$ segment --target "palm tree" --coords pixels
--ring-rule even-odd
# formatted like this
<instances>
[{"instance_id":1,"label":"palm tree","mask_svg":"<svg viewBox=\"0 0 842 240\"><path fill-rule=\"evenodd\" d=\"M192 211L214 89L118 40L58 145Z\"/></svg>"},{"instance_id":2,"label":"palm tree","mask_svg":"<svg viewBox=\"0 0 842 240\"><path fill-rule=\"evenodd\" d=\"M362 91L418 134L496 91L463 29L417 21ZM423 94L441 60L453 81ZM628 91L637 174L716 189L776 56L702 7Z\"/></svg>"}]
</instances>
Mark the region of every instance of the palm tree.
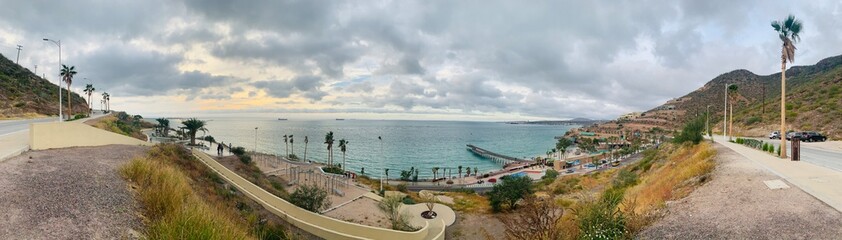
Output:
<instances>
[{"instance_id":1,"label":"palm tree","mask_svg":"<svg viewBox=\"0 0 842 240\"><path fill-rule=\"evenodd\" d=\"M471 168L469 167L467 167L466 172L466 176L471 176Z\"/></svg>"},{"instance_id":2,"label":"palm tree","mask_svg":"<svg viewBox=\"0 0 842 240\"><path fill-rule=\"evenodd\" d=\"M478 175L478 168L474 167L474 174L477 175Z\"/></svg>"},{"instance_id":3,"label":"palm tree","mask_svg":"<svg viewBox=\"0 0 842 240\"><path fill-rule=\"evenodd\" d=\"M433 172L434 176L433 180L436 180L437 178L437 172L438 172L440 168L438 167L433 167L432 170L432 174Z\"/></svg>"},{"instance_id":4,"label":"palm tree","mask_svg":"<svg viewBox=\"0 0 842 240\"><path fill-rule=\"evenodd\" d=\"M200 131L207 132L207 129L204 127L206 123L205 121L199 120L195 118L191 118L187 120L183 122L182 121L183 128L187 130L187 133L190 137L191 141L191 145L195 145L195 137L197 132Z\"/></svg>"},{"instance_id":5,"label":"palm tree","mask_svg":"<svg viewBox=\"0 0 842 240\"><path fill-rule=\"evenodd\" d=\"M289 139L290 147L293 157L295 155L294 152L294 140L293 135L289 135Z\"/></svg>"},{"instance_id":6,"label":"palm tree","mask_svg":"<svg viewBox=\"0 0 842 240\"><path fill-rule=\"evenodd\" d=\"M106 92L103 92L102 94L103 100L106 104L105 111L107 112L111 111L110 110L108 102L110 101L110 94Z\"/></svg>"},{"instance_id":7,"label":"palm tree","mask_svg":"<svg viewBox=\"0 0 842 240\"><path fill-rule=\"evenodd\" d=\"M88 95L89 113L92 113L92 107L91 96L95 90L95 89L92 84L87 84L84 90L84 92Z\"/></svg>"},{"instance_id":8,"label":"palm tree","mask_svg":"<svg viewBox=\"0 0 842 240\"><path fill-rule=\"evenodd\" d=\"M785 103L786 93L785 88L786 84L785 80L787 75L785 73L787 60L791 63L794 61L794 56L796 48L794 44L800 41L800 32L802 25L800 21L796 19L793 15L789 15L784 21L774 21L770 24L779 35L779 37L782 41L781 72L781 127L780 131L781 135L786 134L785 123ZM780 155L782 158L786 158L786 147L781 147ZM786 137L780 137L781 141L780 146L786 146Z\"/></svg>"},{"instance_id":9,"label":"palm tree","mask_svg":"<svg viewBox=\"0 0 842 240\"><path fill-rule=\"evenodd\" d=\"M324 143L325 145L326 143L329 156L328 157L328 166L332 166L332 147L334 143L333 133L331 130L330 132L326 134Z\"/></svg>"},{"instance_id":10,"label":"palm tree","mask_svg":"<svg viewBox=\"0 0 842 240\"><path fill-rule=\"evenodd\" d=\"M385 176L386 185L388 185L388 177L389 169L387 168L384 169L385 173L386 177Z\"/></svg>"},{"instance_id":11,"label":"palm tree","mask_svg":"<svg viewBox=\"0 0 842 240\"><path fill-rule=\"evenodd\" d=\"M288 157L289 157L288 139L288 135L284 135L283 138L284 138L285 148L285 156Z\"/></svg>"},{"instance_id":12,"label":"palm tree","mask_svg":"<svg viewBox=\"0 0 842 240\"><path fill-rule=\"evenodd\" d=\"M169 126L169 120L165 118L159 118L155 120L158 122L158 126L161 132L165 137L169 136L168 133L170 127Z\"/></svg>"},{"instance_id":13,"label":"palm tree","mask_svg":"<svg viewBox=\"0 0 842 240\"><path fill-rule=\"evenodd\" d=\"M346 148L348 143L349 142L344 139L340 139L342 140L339 140L339 148L343 155L343 161L342 165L343 173L345 170L345 164Z\"/></svg>"},{"instance_id":14,"label":"palm tree","mask_svg":"<svg viewBox=\"0 0 842 240\"><path fill-rule=\"evenodd\" d=\"M733 102L737 100L737 96L738 86L734 84L732 84L728 86L728 95L730 99L730 103L729 122L729 130L728 134L729 136L729 140L733 135Z\"/></svg>"},{"instance_id":15,"label":"palm tree","mask_svg":"<svg viewBox=\"0 0 842 240\"><path fill-rule=\"evenodd\" d=\"M464 168L460 165L458 166L458 170L459 178L463 177L462 176L461 174L462 172L462 168Z\"/></svg>"},{"instance_id":16,"label":"palm tree","mask_svg":"<svg viewBox=\"0 0 842 240\"><path fill-rule=\"evenodd\" d=\"M62 80L67 84L68 98L67 96L68 108L68 117L73 117L72 113L71 100L72 96L70 87L72 83L72 79L77 73L75 70L75 66L71 66L69 67L66 65L62 65L62 70L61 68L60 75L62 76Z\"/></svg>"},{"instance_id":17,"label":"palm tree","mask_svg":"<svg viewBox=\"0 0 842 240\"><path fill-rule=\"evenodd\" d=\"M307 146L309 142L308 137L309 136L305 136L304 142L305 144L304 161L305 162L307 161L307 157L306 159L307 153Z\"/></svg>"}]
</instances>

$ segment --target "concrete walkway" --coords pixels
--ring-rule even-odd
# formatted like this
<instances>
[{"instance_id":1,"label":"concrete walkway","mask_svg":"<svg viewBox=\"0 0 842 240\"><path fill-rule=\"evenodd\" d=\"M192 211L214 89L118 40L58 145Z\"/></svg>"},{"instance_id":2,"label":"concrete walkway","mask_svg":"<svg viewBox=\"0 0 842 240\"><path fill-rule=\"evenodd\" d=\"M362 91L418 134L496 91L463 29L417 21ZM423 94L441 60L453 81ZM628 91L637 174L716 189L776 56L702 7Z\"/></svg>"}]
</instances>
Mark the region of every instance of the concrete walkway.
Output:
<instances>
[{"instance_id":1,"label":"concrete walkway","mask_svg":"<svg viewBox=\"0 0 842 240\"><path fill-rule=\"evenodd\" d=\"M750 148L739 144L727 142L720 136L715 136L713 140L731 149L749 159L782 178L837 210L842 212L842 189L839 185L842 180L842 172L819 166L807 162L799 161L791 161L787 159L782 159L756 149Z\"/></svg>"}]
</instances>

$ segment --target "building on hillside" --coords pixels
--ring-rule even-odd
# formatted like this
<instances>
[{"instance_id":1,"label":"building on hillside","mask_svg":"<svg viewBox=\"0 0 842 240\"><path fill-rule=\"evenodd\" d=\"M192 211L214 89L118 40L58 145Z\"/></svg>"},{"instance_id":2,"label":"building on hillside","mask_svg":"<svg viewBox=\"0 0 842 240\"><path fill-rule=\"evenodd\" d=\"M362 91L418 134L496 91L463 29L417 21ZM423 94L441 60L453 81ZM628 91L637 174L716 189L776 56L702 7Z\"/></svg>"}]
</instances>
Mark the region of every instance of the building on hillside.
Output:
<instances>
[{"instance_id":1,"label":"building on hillside","mask_svg":"<svg viewBox=\"0 0 842 240\"><path fill-rule=\"evenodd\" d=\"M633 120L637 118L642 116L642 113L638 112L630 112L632 113L627 113L622 115L617 119L619 120Z\"/></svg>"}]
</instances>

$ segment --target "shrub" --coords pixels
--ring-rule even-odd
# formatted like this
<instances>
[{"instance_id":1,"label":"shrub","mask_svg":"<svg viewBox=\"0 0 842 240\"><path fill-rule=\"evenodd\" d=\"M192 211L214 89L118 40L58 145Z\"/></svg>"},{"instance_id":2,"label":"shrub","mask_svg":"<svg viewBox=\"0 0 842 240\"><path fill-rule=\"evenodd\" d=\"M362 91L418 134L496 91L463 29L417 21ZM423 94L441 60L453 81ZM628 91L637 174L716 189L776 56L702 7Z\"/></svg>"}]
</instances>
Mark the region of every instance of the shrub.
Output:
<instances>
[{"instance_id":1,"label":"shrub","mask_svg":"<svg viewBox=\"0 0 842 240\"><path fill-rule=\"evenodd\" d=\"M752 125L756 123L760 122L760 117L754 116L749 118L748 118L745 123L747 125Z\"/></svg>"},{"instance_id":2,"label":"shrub","mask_svg":"<svg viewBox=\"0 0 842 240\"><path fill-rule=\"evenodd\" d=\"M344 173L340 167L336 166L326 166L328 167L323 167L322 170L327 173L338 174L344 174Z\"/></svg>"},{"instance_id":3,"label":"shrub","mask_svg":"<svg viewBox=\"0 0 842 240\"><path fill-rule=\"evenodd\" d=\"M553 180L557 178L559 174L558 171L552 170L554 169L549 169L549 171L548 169L543 177L542 175L542 179L548 179Z\"/></svg>"},{"instance_id":4,"label":"shrub","mask_svg":"<svg viewBox=\"0 0 842 240\"><path fill-rule=\"evenodd\" d=\"M396 230L407 231L416 231L417 229L411 225L408 220L409 216L401 211L402 198L399 196L390 196L381 200L378 207L386 216L390 221L392 226L392 229Z\"/></svg>"},{"instance_id":5,"label":"shrub","mask_svg":"<svg viewBox=\"0 0 842 240\"><path fill-rule=\"evenodd\" d=\"M396 185L397 190L401 192L406 192L408 191L407 186L407 184L403 183Z\"/></svg>"},{"instance_id":6,"label":"shrub","mask_svg":"<svg viewBox=\"0 0 842 240\"><path fill-rule=\"evenodd\" d=\"M416 204L416 202L411 198L407 196L403 198L402 201L403 204L411 205L412 204Z\"/></svg>"},{"instance_id":7,"label":"shrub","mask_svg":"<svg viewBox=\"0 0 842 240\"><path fill-rule=\"evenodd\" d=\"M777 156L781 156L781 149L780 144L777 148L776 153Z\"/></svg>"},{"instance_id":8,"label":"shrub","mask_svg":"<svg viewBox=\"0 0 842 240\"><path fill-rule=\"evenodd\" d=\"M244 155L246 151L244 147L235 147L231 149L231 151L232 153L238 156Z\"/></svg>"},{"instance_id":9,"label":"shrub","mask_svg":"<svg viewBox=\"0 0 842 240\"><path fill-rule=\"evenodd\" d=\"M623 198L623 192L609 189L602 196L599 200L592 200L584 202L577 208L574 211L579 220L578 225L581 239L620 239L624 237L626 233L625 223L626 219L618 207Z\"/></svg>"},{"instance_id":10,"label":"shrub","mask_svg":"<svg viewBox=\"0 0 842 240\"><path fill-rule=\"evenodd\" d=\"M498 212L502 210L503 204L507 204L510 209L515 209L517 202L532 193L531 184L531 179L527 177L518 177L506 176L501 178L502 182L494 186L492 190L487 194L493 211Z\"/></svg>"},{"instance_id":11,"label":"shrub","mask_svg":"<svg viewBox=\"0 0 842 240\"><path fill-rule=\"evenodd\" d=\"M503 215L500 219L504 226L507 239L562 239L562 229L557 226L561 223L564 213L563 209L551 199L540 199L533 197L529 197L524 200L523 208L516 213Z\"/></svg>"},{"instance_id":12,"label":"shrub","mask_svg":"<svg viewBox=\"0 0 842 240\"><path fill-rule=\"evenodd\" d=\"M682 144L680 143L691 142L694 144L698 144L702 139L702 133L704 129L704 118L699 117L686 123L684 127L681 132L676 135L673 140L677 143Z\"/></svg>"},{"instance_id":13,"label":"shrub","mask_svg":"<svg viewBox=\"0 0 842 240\"><path fill-rule=\"evenodd\" d=\"M633 172L629 171L625 169L621 169L616 178L614 179L612 183L614 188L623 188L635 185L638 181L638 175Z\"/></svg>"},{"instance_id":14,"label":"shrub","mask_svg":"<svg viewBox=\"0 0 842 240\"><path fill-rule=\"evenodd\" d=\"M248 165L249 164L253 161L252 160L251 156L247 155L242 155L238 156L239 160L243 163Z\"/></svg>"},{"instance_id":15,"label":"shrub","mask_svg":"<svg viewBox=\"0 0 842 240\"><path fill-rule=\"evenodd\" d=\"M326 209L332 204L328 198L328 194L326 191L319 188L313 185L299 185L296 189L290 196L290 202L295 205L302 208L312 212L319 212L324 209Z\"/></svg>"}]
</instances>

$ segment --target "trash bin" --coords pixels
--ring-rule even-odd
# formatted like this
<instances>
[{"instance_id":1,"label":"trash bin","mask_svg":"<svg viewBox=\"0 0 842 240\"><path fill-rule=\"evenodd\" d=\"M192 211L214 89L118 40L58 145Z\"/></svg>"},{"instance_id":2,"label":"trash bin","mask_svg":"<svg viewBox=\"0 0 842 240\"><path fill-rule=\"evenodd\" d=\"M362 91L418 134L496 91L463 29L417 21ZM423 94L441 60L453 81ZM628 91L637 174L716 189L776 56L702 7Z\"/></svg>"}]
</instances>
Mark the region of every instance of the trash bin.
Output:
<instances>
[{"instance_id":1,"label":"trash bin","mask_svg":"<svg viewBox=\"0 0 842 240\"><path fill-rule=\"evenodd\" d=\"M799 137L792 137L791 146L791 160L794 161L800 161L800 144L801 142Z\"/></svg>"}]
</instances>

